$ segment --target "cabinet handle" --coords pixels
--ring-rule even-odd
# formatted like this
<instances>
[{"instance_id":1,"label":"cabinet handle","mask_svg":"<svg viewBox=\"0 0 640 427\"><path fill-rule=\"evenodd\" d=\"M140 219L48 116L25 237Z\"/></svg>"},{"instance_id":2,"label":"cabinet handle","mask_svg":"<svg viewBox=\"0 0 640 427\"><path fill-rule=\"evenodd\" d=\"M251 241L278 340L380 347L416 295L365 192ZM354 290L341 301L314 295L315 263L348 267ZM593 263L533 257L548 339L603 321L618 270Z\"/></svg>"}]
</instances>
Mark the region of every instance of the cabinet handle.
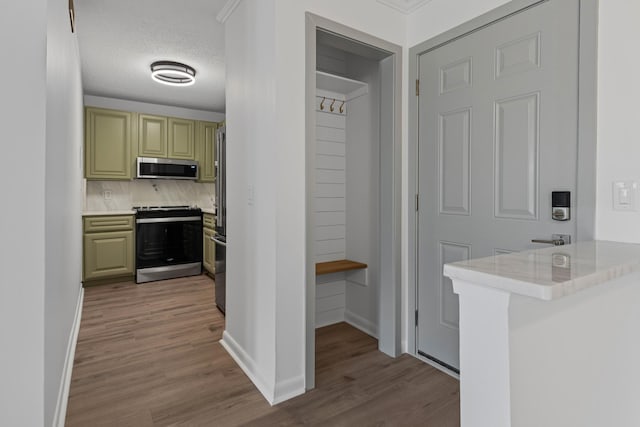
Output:
<instances>
[{"instance_id":1,"label":"cabinet handle","mask_svg":"<svg viewBox=\"0 0 640 427\"><path fill-rule=\"evenodd\" d=\"M555 246L561 246L565 244L565 242L563 240L559 239L548 240L542 239L534 239L530 240L534 243L551 244L553 244Z\"/></svg>"}]
</instances>

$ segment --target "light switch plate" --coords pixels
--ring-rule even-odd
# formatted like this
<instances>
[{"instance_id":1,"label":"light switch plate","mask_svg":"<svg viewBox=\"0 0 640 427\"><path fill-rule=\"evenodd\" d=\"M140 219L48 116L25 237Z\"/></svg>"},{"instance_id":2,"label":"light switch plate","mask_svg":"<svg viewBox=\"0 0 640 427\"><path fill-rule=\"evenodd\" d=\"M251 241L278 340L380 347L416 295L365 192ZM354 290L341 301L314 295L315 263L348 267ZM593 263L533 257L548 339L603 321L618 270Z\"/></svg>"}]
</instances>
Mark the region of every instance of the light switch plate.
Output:
<instances>
[{"instance_id":1,"label":"light switch plate","mask_svg":"<svg viewBox=\"0 0 640 427\"><path fill-rule=\"evenodd\" d=\"M616 211L637 211L637 207L639 199L638 190L639 190L637 181L615 181L612 188L613 194L613 209Z\"/></svg>"}]
</instances>

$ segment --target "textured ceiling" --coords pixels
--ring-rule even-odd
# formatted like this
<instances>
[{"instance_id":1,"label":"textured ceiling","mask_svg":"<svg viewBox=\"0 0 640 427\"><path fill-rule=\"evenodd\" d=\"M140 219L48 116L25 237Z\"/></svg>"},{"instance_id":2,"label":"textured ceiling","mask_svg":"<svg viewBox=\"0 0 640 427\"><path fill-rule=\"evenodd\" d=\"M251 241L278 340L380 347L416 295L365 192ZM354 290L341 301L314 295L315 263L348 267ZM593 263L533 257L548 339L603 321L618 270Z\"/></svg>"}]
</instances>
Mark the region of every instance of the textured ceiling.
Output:
<instances>
[{"instance_id":1,"label":"textured ceiling","mask_svg":"<svg viewBox=\"0 0 640 427\"><path fill-rule=\"evenodd\" d=\"M220 112L225 112L224 28L215 18L227 0L75 0L76 24L82 68L83 85L85 94ZM186 63L196 69L196 83L188 87L173 87L157 83L150 78L150 63L159 60L168 60Z\"/></svg>"}]
</instances>

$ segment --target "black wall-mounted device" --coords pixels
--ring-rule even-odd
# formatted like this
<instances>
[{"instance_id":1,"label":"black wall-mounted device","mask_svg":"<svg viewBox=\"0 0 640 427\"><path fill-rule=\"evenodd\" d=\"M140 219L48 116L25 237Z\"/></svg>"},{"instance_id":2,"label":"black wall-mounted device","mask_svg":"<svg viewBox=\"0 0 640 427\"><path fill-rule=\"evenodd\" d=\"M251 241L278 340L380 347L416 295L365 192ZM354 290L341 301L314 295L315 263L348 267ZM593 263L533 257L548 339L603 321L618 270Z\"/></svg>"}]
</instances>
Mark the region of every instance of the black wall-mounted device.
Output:
<instances>
[{"instance_id":1,"label":"black wall-mounted device","mask_svg":"<svg viewBox=\"0 0 640 427\"><path fill-rule=\"evenodd\" d=\"M570 219L570 205L571 199L569 191L552 191L552 219L558 221L566 221Z\"/></svg>"}]
</instances>

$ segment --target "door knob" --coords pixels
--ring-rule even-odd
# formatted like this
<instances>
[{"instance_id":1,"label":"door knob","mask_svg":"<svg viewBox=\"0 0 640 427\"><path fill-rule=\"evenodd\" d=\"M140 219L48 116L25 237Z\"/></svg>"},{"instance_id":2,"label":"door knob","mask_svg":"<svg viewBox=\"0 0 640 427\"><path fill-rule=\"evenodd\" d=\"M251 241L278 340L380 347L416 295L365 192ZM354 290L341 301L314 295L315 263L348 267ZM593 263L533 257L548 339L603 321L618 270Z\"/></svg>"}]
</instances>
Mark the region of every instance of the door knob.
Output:
<instances>
[{"instance_id":1,"label":"door knob","mask_svg":"<svg viewBox=\"0 0 640 427\"><path fill-rule=\"evenodd\" d=\"M553 234L551 239L532 239L531 242L536 243L551 244L555 246L560 246L571 243L571 236L562 234Z\"/></svg>"}]
</instances>

